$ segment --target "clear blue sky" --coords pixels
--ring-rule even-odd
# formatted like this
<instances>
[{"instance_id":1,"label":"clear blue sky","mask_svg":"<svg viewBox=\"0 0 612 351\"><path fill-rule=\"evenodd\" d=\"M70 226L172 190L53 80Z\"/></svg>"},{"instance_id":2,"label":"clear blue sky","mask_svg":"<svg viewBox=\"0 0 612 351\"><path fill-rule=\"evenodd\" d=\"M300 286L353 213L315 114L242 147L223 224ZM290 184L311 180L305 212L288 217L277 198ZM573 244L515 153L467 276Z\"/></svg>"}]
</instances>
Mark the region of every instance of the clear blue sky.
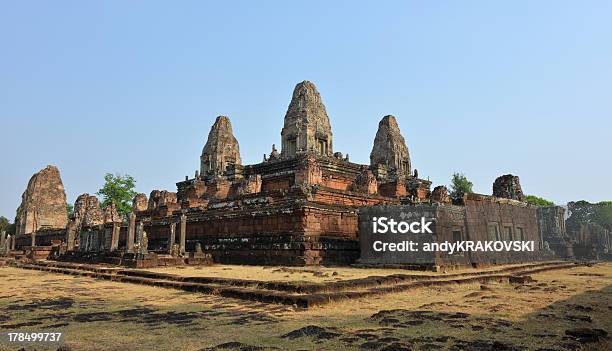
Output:
<instances>
[{"instance_id":1,"label":"clear blue sky","mask_svg":"<svg viewBox=\"0 0 612 351\"><path fill-rule=\"evenodd\" d=\"M475 191L489 195L495 177L509 172L520 176L524 191L562 203L571 200L612 200L612 1L372 1L368 2L312 1L177 2L129 1L1 1L0 6L0 149L3 155L0 176L0 214L12 219L31 174L50 163L59 166L70 203L82 192L94 193L102 186L104 172L128 173L136 178L138 191L148 193L153 189L175 190L175 183L199 168L199 156L214 118L221 114L230 116L245 164L260 162L273 143L280 144L280 131L294 85L303 80L313 80L323 97L332 124L335 150L349 153L352 161L367 163L379 119L388 113L396 116L420 176L447 185L453 171L462 171L475 183Z\"/></svg>"}]
</instances>

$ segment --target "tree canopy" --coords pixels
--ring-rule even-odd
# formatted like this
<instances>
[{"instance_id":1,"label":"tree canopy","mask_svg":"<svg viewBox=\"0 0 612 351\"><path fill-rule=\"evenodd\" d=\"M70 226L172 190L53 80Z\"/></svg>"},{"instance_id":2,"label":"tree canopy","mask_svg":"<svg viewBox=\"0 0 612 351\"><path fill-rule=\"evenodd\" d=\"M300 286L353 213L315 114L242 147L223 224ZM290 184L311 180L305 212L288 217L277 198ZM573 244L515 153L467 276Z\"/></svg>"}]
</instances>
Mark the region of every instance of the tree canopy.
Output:
<instances>
[{"instance_id":1,"label":"tree canopy","mask_svg":"<svg viewBox=\"0 0 612 351\"><path fill-rule=\"evenodd\" d=\"M7 230L10 224L9 220L5 217L4 216L0 216L0 231Z\"/></svg>"},{"instance_id":2,"label":"tree canopy","mask_svg":"<svg viewBox=\"0 0 612 351\"><path fill-rule=\"evenodd\" d=\"M526 202L534 205L543 207L548 206L555 206L554 202L545 199L534 195L528 195L524 197L525 202Z\"/></svg>"},{"instance_id":3,"label":"tree canopy","mask_svg":"<svg viewBox=\"0 0 612 351\"><path fill-rule=\"evenodd\" d=\"M569 217L566 222L568 229L577 230L582 223L592 223L612 231L612 202L608 201L605 201L597 203L592 203L582 200L580 201L572 202L568 203Z\"/></svg>"},{"instance_id":4,"label":"tree canopy","mask_svg":"<svg viewBox=\"0 0 612 351\"><path fill-rule=\"evenodd\" d=\"M16 226L13 222L12 224L9 219L3 216L0 216L0 232L4 230L8 234L15 234L16 230Z\"/></svg>"},{"instance_id":5,"label":"tree canopy","mask_svg":"<svg viewBox=\"0 0 612 351\"><path fill-rule=\"evenodd\" d=\"M604 202L599 202L597 205L596 210L593 216L593 220L600 225L608 229L608 230L612 230L612 201L606 201Z\"/></svg>"},{"instance_id":6,"label":"tree canopy","mask_svg":"<svg viewBox=\"0 0 612 351\"><path fill-rule=\"evenodd\" d=\"M465 193L472 193L473 191L472 186L473 188L473 183L469 181L465 175L461 173L455 172L452 176L450 188L450 197L456 202L460 201Z\"/></svg>"},{"instance_id":7,"label":"tree canopy","mask_svg":"<svg viewBox=\"0 0 612 351\"><path fill-rule=\"evenodd\" d=\"M132 200L137 193L134 189L135 187L135 181L133 177L129 175L124 175L107 173L104 177L105 183L103 187L96 194L102 196L101 206L105 207L113 203L116 207L118 213L122 215L125 220L132 210Z\"/></svg>"}]
</instances>

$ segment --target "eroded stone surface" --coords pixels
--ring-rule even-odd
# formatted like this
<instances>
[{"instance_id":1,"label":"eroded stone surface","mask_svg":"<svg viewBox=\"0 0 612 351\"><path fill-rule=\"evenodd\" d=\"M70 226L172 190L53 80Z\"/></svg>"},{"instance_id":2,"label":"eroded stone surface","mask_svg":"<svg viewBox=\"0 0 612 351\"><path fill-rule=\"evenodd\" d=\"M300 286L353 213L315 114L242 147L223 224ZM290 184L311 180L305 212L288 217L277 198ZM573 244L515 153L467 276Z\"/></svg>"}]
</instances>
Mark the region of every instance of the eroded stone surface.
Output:
<instances>
[{"instance_id":1,"label":"eroded stone surface","mask_svg":"<svg viewBox=\"0 0 612 351\"><path fill-rule=\"evenodd\" d=\"M132 205L133 209L133 210L138 212L147 210L148 206L148 202L146 194L140 193L134 197Z\"/></svg>"},{"instance_id":2,"label":"eroded stone surface","mask_svg":"<svg viewBox=\"0 0 612 351\"><path fill-rule=\"evenodd\" d=\"M177 192L171 192L164 190L153 190L150 194L148 202L148 210L153 210L171 204L177 203Z\"/></svg>"},{"instance_id":3,"label":"eroded stone surface","mask_svg":"<svg viewBox=\"0 0 612 351\"><path fill-rule=\"evenodd\" d=\"M521 188L520 183L519 177L511 174L507 174L499 177L496 179L493 185L493 196L521 201L523 200L524 196Z\"/></svg>"},{"instance_id":4,"label":"eroded stone surface","mask_svg":"<svg viewBox=\"0 0 612 351\"><path fill-rule=\"evenodd\" d=\"M43 228L64 228L68 222L66 197L64 188L58 167L50 165L32 176L25 191L22 196L22 201L17 211L15 221L17 234L24 234L33 232Z\"/></svg>"},{"instance_id":5,"label":"eroded stone surface","mask_svg":"<svg viewBox=\"0 0 612 351\"><path fill-rule=\"evenodd\" d=\"M110 203L104 210L104 223L120 223L123 221L123 217L118 212L114 203Z\"/></svg>"},{"instance_id":6,"label":"eroded stone surface","mask_svg":"<svg viewBox=\"0 0 612 351\"><path fill-rule=\"evenodd\" d=\"M91 227L99 225L104 223L104 214L100 206L99 200L96 196L84 194L88 196L86 196L86 207L83 218L82 225L85 227Z\"/></svg>"},{"instance_id":7,"label":"eroded stone surface","mask_svg":"<svg viewBox=\"0 0 612 351\"><path fill-rule=\"evenodd\" d=\"M261 175L253 175L243 180L238 187L237 194L242 195L253 194L261 192L262 180Z\"/></svg>"},{"instance_id":8,"label":"eroded stone surface","mask_svg":"<svg viewBox=\"0 0 612 351\"><path fill-rule=\"evenodd\" d=\"M378 186L376 178L371 170L365 168L357 177L351 190L371 194L376 194L378 190Z\"/></svg>"},{"instance_id":9,"label":"eroded stone surface","mask_svg":"<svg viewBox=\"0 0 612 351\"><path fill-rule=\"evenodd\" d=\"M200 159L201 160L200 173L200 177L211 176L221 176L232 166L241 164L239 145L237 140L234 136L230 120L227 116L218 116L209 133L207 141L203 149Z\"/></svg>"},{"instance_id":10,"label":"eroded stone surface","mask_svg":"<svg viewBox=\"0 0 612 351\"><path fill-rule=\"evenodd\" d=\"M105 218L110 215L102 211L98 200L95 196L85 193L78 196L75 202L73 212L71 216L66 229L67 235L67 241L68 249L70 250L74 249L79 234L84 227L90 227L105 223Z\"/></svg>"},{"instance_id":11,"label":"eroded stone surface","mask_svg":"<svg viewBox=\"0 0 612 351\"><path fill-rule=\"evenodd\" d=\"M391 115L387 115L379 122L378 129L374 142L373 148L370 157L370 165L373 167L384 166L391 171L406 176L411 174L411 165L409 151L404 138L401 133L395 117Z\"/></svg>"},{"instance_id":12,"label":"eroded stone surface","mask_svg":"<svg viewBox=\"0 0 612 351\"><path fill-rule=\"evenodd\" d=\"M284 126L281 132L282 142L282 146L281 157L290 157L298 153L310 151L315 152L319 155L330 156L333 154L331 125L324 105L320 95L313 83L308 81L304 81L296 85L293 93L292 98L284 119Z\"/></svg>"},{"instance_id":13,"label":"eroded stone surface","mask_svg":"<svg viewBox=\"0 0 612 351\"><path fill-rule=\"evenodd\" d=\"M451 203L452 201L449 195L448 190L445 186L441 185L434 188L431 194L431 202L447 203Z\"/></svg>"}]
</instances>

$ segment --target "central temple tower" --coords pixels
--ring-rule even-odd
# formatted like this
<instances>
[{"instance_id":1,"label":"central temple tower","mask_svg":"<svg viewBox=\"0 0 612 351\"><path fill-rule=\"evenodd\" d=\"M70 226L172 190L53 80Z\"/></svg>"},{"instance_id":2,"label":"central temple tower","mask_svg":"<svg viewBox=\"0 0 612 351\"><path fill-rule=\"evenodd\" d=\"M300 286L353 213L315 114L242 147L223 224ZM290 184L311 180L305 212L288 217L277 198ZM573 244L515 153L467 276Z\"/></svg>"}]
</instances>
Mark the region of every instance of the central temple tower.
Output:
<instances>
[{"instance_id":1,"label":"central temple tower","mask_svg":"<svg viewBox=\"0 0 612 351\"><path fill-rule=\"evenodd\" d=\"M209 133L207 141L203 149L200 159L201 163L200 170L201 177L212 176L221 176L232 166L241 164L239 145L233 134L231 123L227 116L218 116Z\"/></svg>"},{"instance_id":2,"label":"central temple tower","mask_svg":"<svg viewBox=\"0 0 612 351\"><path fill-rule=\"evenodd\" d=\"M333 154L332 143L332 132L328 116L326 110L319 93L313 83L309 81L304 81L297 84L293 92L293 96L284 119L284 126L281 132L282 144L281 157L285 158L294 156L299 153L310 152L314 152L318 155L325 156L330 156Z\"/></svg>"},{"instance_id":3,"label":"central temple tower","mask_svg":"<svg viewBox=\"0 0 612 351\"><path fill-rule=\"evenodd\" d=\"M409 151L404 138L401 134L398 124L395 117L391 115L386 115L379 123L378 130L374 142L373 148L370 157L370 166L376 169L381 166L385 167L387 171L391 171L397 175L410 176L411 170L411 165Z\"/></svg>"}]
</instances>

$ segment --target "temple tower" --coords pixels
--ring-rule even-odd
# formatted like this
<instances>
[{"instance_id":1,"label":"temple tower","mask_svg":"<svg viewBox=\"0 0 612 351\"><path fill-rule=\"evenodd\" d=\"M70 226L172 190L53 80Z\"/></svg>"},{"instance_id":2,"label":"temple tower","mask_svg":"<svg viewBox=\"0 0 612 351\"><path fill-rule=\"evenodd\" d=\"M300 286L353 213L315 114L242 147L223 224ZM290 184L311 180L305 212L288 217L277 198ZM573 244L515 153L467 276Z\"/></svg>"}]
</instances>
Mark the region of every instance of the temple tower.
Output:
<instances>
[{"instance_id":1,"label":"temple tower","mask_svg":"<svg viewBox=\"0 0 612 351\"><path fill-rule=\"evenodd\" d=\"M496 179L493 185L493 196L501 198L514 199L512 200L524 201L524 195L520 183L519 177L511 174L507 174L496 178Z\"/></svg>"},{"instance_id":2,"label":"temple tower","mask_svg":"<svg viewBox=\"0 0 612 351\"><path fill-rule=\"evenodd\" d=\"M381 165L385 166L389 171L393 171L397 174L410 175L411 171L411 163L408 148L404 138L401 133L395 117L391 115L388 115L383 117L379 124L372 151L370 155L370 165L375 168Z\"/></svg>"},{"instance_id":3,"label":"temple tower","mask_svg":"<svg viewBox=\"0 0 612 351\"><path fill-rule=\"evenodd\" d=\"M68 222L65 192L58 167L50 165L34 174L30 179L27 187L22 196L22 201L16 212L15 225L16 223L16 234L26 234L31 233L43 228L65 228Z\"/></svg>"},{"instance_id":4,"label":"temple tower","mask_svg":"<svg viewBox=\"0 0 612 351\"><path fill-rule=\"evenodd\" d=\"M333 154L332 143L332 132L328 116L320 95L314 84L308 81L304 81L296 85L293 95L284 119L284 126L281 132L282 144L281 157L291 157L299 153L308 152L314 152L318 155L325 156L330 156Z\"/></svg>"},{"instance_id":5,"label":"temple tower","mask_svg":"<svg viewBox=\"0 0 612 351\"><path fill-rule=\"evenodd\" d=\"M218 116L209 133L207 141L203 149L200 159L201 160L200 173L200 177L211 176L220 176L224 174L231 165L241 165L239 145L237 140L233 134L231 123L228 117L224 116Z\"/></svg>"}]
</instances>

